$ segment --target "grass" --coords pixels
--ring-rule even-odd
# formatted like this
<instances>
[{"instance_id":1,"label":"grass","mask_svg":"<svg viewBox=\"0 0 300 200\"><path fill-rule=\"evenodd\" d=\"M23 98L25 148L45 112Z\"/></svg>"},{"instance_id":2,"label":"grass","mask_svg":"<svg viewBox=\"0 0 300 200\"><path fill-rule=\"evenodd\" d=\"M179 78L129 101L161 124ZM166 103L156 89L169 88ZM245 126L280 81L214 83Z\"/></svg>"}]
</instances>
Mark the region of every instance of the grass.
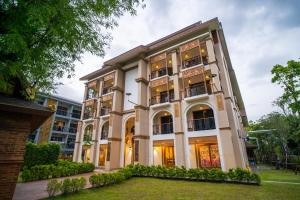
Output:
<instances>
[{"instance_id":1,"label":"grass","mask_svg":"<svg viewBox=\"0 0 300 200\"><path fill-rule=\"evenodd\" d=\"M299 199L300 193L300 185L294 184L267 183L263 182L261 186L256 186L236 184L211 183L184 181L149 178L133 178L120 184L109 186L108 187L91 189L84 190L76 194L55 197L55 199L85 200L102 199L110 200L111 199L124 199L128 200L133 199L149 200L155 199L166 200L173 199L180 200L187 199L185 200L194 199L217 200L237 200L241 199L246 200L261 200L259 199L268 200L286 200ZM300 183L300 175L295 175L291 172L268 170L259 172L263 181L267 180L291 182Z\"/></svg>"}]
</instances>

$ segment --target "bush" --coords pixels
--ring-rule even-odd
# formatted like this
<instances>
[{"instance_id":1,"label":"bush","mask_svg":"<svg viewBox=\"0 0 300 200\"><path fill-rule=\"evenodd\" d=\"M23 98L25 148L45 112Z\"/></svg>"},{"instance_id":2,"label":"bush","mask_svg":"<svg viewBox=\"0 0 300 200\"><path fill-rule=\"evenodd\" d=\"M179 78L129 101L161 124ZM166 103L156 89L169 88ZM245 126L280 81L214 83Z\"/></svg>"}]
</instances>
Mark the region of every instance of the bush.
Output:
<instances>
[{"instance_id":1,"label":"bush","mask_svg":"<svg viewBox=\"0 0 300 200\"><path fill-rule=\"evenodd\" d=\"M96 174L92 175L89 179L89 181L93 188L94 187L101 187L105 186L122 182L127 179L131 177L131 174L129 170L121 169L123 170L121 170L117 172L112 173Z\"/></svg>"},{"instance_id":2,"label":"bush","mask_svg":"<svg viewBox=\"0 0 300 200\"><path fill-rule=\"evenodd\" d=\"M77 163L69 161L58 161L54 164L46 165L37 165L30 168L28 168L24 169L21 175L23 182L25 182L39 180L69 176L83 173L92 172L95 168L93 164L89 163Z\"/></svg>"},{"instance_id":3,"label":"bush","mask_svg":"<svg viewBox=\"0 0 300 200\"><path fill-rule=\"evenodd\" d=\"M61 182L59 182L56 180L50 180L47 185L47 189L46 189L48 193L48 195L50 198L54 197L57 192L61 190Z\"/></svg>"},{"instance_id":4,"label":"bush","mask_svg":"<svg viewBox=\"0 0 300 200\"><path fill-rule=\"evenodd\" d=\"M61 181L60 182L56 180L50 180L47 185L47 191L50 198L55 196L55 193L56 195L58 191L61 191L62 194L67 194L77 192L84 188L86 184L86 182L85 178L81 177L80 178L68 179L68 178Z\"/></svg>"},{"instance_id":5,"label":"bush","mask_svg":"<svg viewBox=\"0 0 300 200\"><path fill-rule=\"evenodd\" d=\"M58 144L53 143L41 144L34 144L30 142L29 141L26 145L24 157L24 161L23 168L30 168L36 165L54 164L58 159L60 151L60 145Z\"/></svg>"}]
</instances>

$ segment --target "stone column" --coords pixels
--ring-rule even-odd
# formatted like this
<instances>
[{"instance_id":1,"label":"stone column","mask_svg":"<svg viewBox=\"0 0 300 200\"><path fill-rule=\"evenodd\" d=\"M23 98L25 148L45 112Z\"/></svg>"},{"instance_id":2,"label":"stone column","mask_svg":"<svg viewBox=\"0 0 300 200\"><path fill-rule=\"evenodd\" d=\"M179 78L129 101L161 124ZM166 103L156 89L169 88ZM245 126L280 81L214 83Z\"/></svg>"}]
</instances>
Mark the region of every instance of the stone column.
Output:
<instances>
[{"instance_id":1,"label":"stone column","mask_svg":"<svg viewBox=\"0 0 300 200\"><path fill-rule=\"evenodd\" d=\"M182 125L182 120L181 105L180 101L178 101L173 103L174 116L173 117L173 122L175 137L175 153L176 157L175 158L175 162L176 166L185 166L185 157L184 138L184 133Z\"/></svg>"},{"instance_id":2,"label":"stone column","mask_svg":"<svg viewBox=\"0 0 300 200\"><path fill-rule=\"evenodd\" d=\"M144 59L140 59L138 63L138 76L136 80L138 84L138 101L136 106L135 107L135 124L134 147L134 153L133 158L134 156L134 163L139 163L144 165L148 165L149 161L149 111L147 106L148 102L148 92L147 69L147 64L145 60Z\"/></svg>"}]
</instances>

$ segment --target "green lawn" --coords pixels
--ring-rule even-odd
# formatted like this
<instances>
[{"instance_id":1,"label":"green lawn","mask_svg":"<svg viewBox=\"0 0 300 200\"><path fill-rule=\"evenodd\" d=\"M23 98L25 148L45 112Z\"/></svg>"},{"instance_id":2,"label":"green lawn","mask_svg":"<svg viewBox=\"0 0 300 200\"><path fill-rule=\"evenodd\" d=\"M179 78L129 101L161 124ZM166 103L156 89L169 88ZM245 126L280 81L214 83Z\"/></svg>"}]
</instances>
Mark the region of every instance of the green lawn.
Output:
<instances>
[{"instance_id":1,"label":"green lawn","mask_svg":"<svg viewBox=\"0 0 300 200\"><path fill-rule=\"evenodd\" d=\"M114 199L124 199L128 200L133 199L161 199L159 200L188 199L223 200L236 200L234 199L253 200L292 200L300 198L300 185L294 184L267 183L263 182L261 186L257 186L233 184L209 183L197 182L168 180L151 178L133 178L120 184L102 188L90 189L84 190L78 193L64 196L60 196L54 199L66 199L83 200L87 199L91 200L96 199L103 199L107 200ZM259 172L263 180L285 181L292 182L300 182L300 175L295 175L291 172L287 172L271 170L267 170L265 171Z\"/></svg>"}]
</instances>

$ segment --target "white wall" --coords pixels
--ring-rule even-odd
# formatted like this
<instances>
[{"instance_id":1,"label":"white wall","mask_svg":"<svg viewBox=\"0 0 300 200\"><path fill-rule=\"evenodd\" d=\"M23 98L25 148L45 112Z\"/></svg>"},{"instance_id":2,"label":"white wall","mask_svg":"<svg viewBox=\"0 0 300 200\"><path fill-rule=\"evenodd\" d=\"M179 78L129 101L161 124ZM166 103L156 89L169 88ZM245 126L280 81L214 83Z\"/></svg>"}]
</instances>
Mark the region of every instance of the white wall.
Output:
<instances>
[{"instance_id":1,"label":"white wall","mask_svg":"<svg viewBox=\"0 0 300 200\"><path fill-rule=\"evenodd\" d=\"M128 96L125 95L126 94L127 93L131 93L131 95L129 97L130 100L136 103L138 102L138 86L136 81L134 80L137 78L138 72L138 68L133 68L135 69L130 70L125 73L125 93L124 93L125 96L124 101L124 110L134 109L134 104L128 102Z\"/></svg>"}]
</instances>

